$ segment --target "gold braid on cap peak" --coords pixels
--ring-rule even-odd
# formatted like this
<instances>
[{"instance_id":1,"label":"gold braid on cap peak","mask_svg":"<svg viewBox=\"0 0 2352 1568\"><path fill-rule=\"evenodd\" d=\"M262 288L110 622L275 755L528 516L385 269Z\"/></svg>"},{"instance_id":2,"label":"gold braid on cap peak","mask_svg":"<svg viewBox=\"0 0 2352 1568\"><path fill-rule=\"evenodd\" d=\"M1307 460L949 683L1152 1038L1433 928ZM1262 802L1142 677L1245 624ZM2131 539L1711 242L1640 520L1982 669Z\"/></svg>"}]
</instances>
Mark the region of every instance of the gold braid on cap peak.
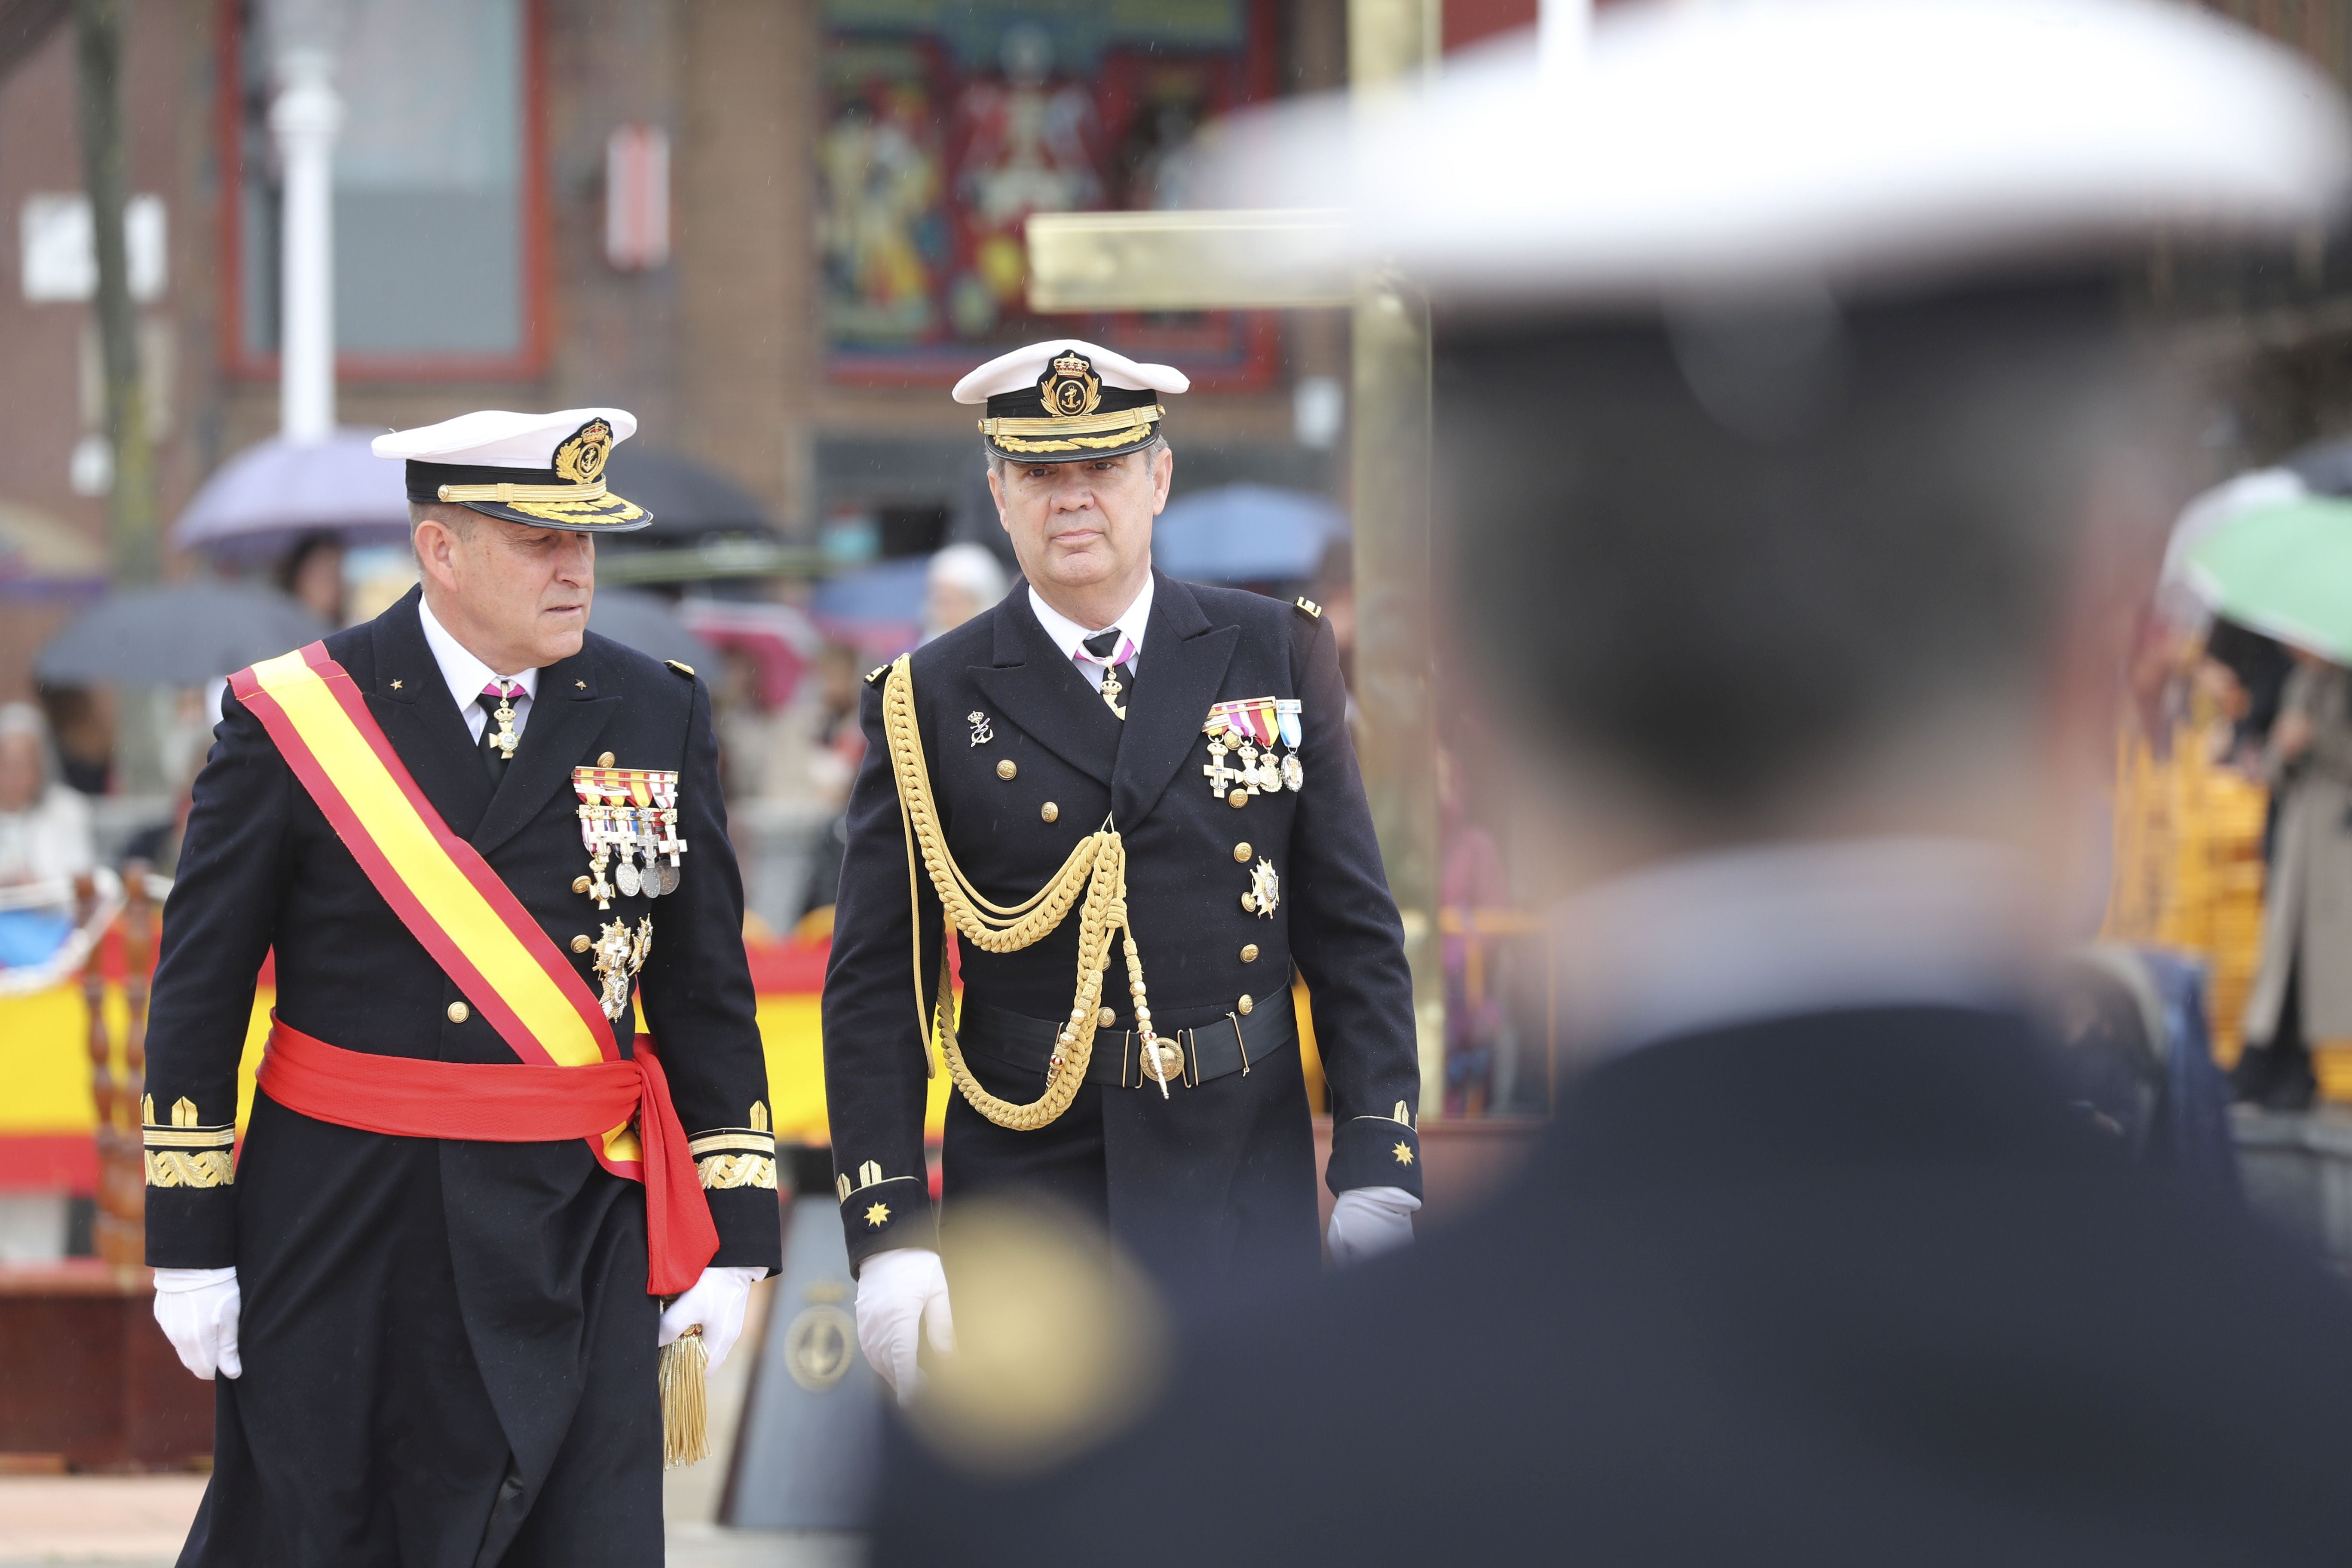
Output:
<instances>
[{"instance_id":1,"label":"gold braid on cap peak","mask_svg":"<svg viewBox=\"0 0 2352 1568\"><path fill-rule=\"evenodd\" d=\"M1035 417L998 417L978 421L981 432L999 447L1011 452L1045 452L1106 448L1133 440L1164 416L1164 407L1155 405L1075 419Z\"/></svg>"}]
</instances>

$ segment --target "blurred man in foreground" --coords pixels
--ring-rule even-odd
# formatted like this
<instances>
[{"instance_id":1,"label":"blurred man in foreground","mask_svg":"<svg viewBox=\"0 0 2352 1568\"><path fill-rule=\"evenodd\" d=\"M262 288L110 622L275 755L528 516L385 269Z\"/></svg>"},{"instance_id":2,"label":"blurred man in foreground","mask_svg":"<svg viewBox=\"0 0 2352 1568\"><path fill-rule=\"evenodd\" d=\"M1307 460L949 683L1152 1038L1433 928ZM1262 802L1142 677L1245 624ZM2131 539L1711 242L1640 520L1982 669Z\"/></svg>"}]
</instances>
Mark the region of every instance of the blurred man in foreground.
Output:
<instances>
[{"instance_id":1,"label":"blurred man in foreground","mask_svg":"<svg viewBox=\"0 0 2352 1568\"><path fill-rule=\"evenodd\" d=\"M1464 66L1412 108L1366 116L1346 153L1386 195L1361 210L1368 248L1391 253L1437 298L1438 493L1476 687L1518 744L1528 851L1563 890L1563 1029L1586 1060L1546 1145L1499 1201L1423 1247L1188 1342L1139 1422L1104 1410L1147 1379L1148 1346L1105 1361L1095 1448L1041 1477L1033 1408L988 1447L949 1421L938 1455L891 1472L925 1507L886 1508L881 1563L2001 1563L2341 1562L2352 1509L2336 1473L2352 1438L2352 1304L2268 1239L2111 1162L2052 1080L2025 1001L2080 889L2126 635L2176 496L2165 468L2177 406L2105 279L2156 224L2217 220L2271 232L2326 216L2347 167L2341 116L2324 84L2186 7L1818 2L1603 12L1586 60ZM1311 124L1255 153L1261 168L1326 134ZM959 1302L963 1354L982 1354L980 1328Z\"/></svg>"}]
</instances>

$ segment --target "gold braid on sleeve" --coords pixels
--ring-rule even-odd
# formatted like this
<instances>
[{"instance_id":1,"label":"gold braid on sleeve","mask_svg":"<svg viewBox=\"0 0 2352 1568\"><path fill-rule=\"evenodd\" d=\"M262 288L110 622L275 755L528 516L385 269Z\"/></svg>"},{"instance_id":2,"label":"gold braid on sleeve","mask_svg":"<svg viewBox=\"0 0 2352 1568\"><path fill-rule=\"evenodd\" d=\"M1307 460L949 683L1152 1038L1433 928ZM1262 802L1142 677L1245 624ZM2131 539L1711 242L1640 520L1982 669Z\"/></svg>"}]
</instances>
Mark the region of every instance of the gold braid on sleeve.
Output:
<instances>
[{"instance_id":1,"label":"gold braid on sleeve","mask_svg":"<svg viewBox=\"0 0 2352 1568\"><path fill-rule=\"evenodd\" d=\"M953 1081L966 1100L992 1123L1018 1131L1043 1129L1066 1110L1085 1079L1091 1055L1113 931L1121 934L1146 1071L1161 1088L1181 1071L1181 1058L1171 1050L1164 1063L1150 1022L1139 953L1128 921L1124 843L1109 822L1076 846L1049 883L1014 907L998 906L979 893L949 851L937 815L914 706L909 657L902 655L893 663L883 690L883 719L908 848L909 893L914 934L912 970L919 1025L924 1021L919 906L914 871L919 858L941 903L947 928L988 953L1006 953L1027 948L1057 929L1075 905L1080 912L1075 1002L1049 1060L1046 1089L1037 1100L1022 1105L991 1095L970 1072L959 1048L950 1001L947 953L943 944L936 1001L924 1036L927 1071L935 1072L928 1042L936 1034Z\"/></svg>"}]
</instances>

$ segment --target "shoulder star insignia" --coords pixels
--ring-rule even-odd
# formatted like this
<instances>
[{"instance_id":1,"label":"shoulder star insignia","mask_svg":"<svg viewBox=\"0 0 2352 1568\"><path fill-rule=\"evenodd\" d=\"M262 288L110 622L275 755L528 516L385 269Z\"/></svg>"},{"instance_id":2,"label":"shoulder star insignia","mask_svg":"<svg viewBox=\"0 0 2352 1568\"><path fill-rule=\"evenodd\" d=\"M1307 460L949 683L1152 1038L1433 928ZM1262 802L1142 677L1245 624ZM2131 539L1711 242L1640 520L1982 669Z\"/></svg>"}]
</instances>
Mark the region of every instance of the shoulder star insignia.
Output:
<instances>
[{"instance_id":1,"label":"shoulder star insignia","mask_svg":"<svg viewBox=\"0 0 2352 1568\"><path fill-rule=\"evenodd\" d=\"M1409 1144L1400 1142L1392 1147L1392 1155L1398 1163L1410 1166L1413 1162L1413 1152Z\"/></svg>"},{"instance_id":2,"label":"shoulder star insignia","mask_svg":"<svg viewBox=\"0 0 2352 1568\"><path fill-rule=\"evenodd\" d=\"M877 1202L870 1205L866 1212L864 1217L869 1227L878 1228L889 1220L890 1215L887 1205Z\"/></svg>"},{"instance_id":3,"label":"shoulder star insignia","mask_svg":"<svg viewBox=\"0 0 2352 1568\"><path fill-rule=\"evenodd\" d=\"M394 690L399 690L403 689L403 682L397 679L390 682L390 689Z\"/></svg>"},{"instance_id":4,"label":"shoulder star insignia","mask_svg":"<svg viewBox=\"0 0 2352 1568\"><path fill-rule=\"evenodd\" d=\"M587 683L583 679L575 679L575 687L579 689L583 690L587 689Z\"/></svg>"}]
</instances>

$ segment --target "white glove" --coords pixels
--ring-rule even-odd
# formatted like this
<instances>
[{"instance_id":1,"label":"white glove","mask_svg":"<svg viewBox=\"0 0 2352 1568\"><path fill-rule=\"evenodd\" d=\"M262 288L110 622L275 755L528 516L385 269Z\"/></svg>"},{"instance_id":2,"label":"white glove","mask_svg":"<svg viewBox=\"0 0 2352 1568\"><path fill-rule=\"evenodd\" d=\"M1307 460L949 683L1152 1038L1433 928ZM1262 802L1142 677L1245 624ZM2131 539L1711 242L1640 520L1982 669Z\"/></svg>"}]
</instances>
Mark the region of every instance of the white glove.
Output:
<instances>
[{"instance_id":1,"label":"white glove","mask_svg":"<svg viewBox=\"0 0 2352 1568\"><path fill-rule=\"evenodd\" d=\"M912 1403L922 1377L918 1366L919 1328L927 1331L934 1352L948 1353L955 1347L947 1284L938 1252L924 1247L887 1249L867 1258L859 1272L856 1315L859 1343L869 1364L896 1392L902 1405Z\"/></svg>"},{"instance_id":2,"label":"white glove","mask_svg":"<svg viewBox=\"0 0 2352 1568\"><path fill-rule=\"evenodd\" d=\"M1334 1263L1343 1267L1364 1261L1410 1244L1413 1238L1412 1215L1423 1205L1419 1198L1399 1187L1382 1186L1349 1189L1337 1195L1326 1237Z\"/></svg>"},{"instance_id":3,"label":"white glove","mask_svg":"<svg viewBox=\"0 0 2352 1568\"><path fill-rule=\"evenodd\" d=\"M154 1316L185 1367L200 1379L212 1380L218 1374L234 1380L242 1374L237 1338L242 1298L235 1268L154 1268Z\"/></svg>"},{"instance_id":4,"label":"white glove","mask_svg":"<svg viewBox=\"0 0 2352 1568\"><path fill-rule=\"evenodd\" d=\"M707 1267L694 1285L676 1299L661 1314L656 1346L667 1346L682 1336L688 1329L700 1326L708 1373L716 1373L741 1335L751 1287L767 1274L765 1268L755 1267Z\"/></svg>"}]
</instances>

